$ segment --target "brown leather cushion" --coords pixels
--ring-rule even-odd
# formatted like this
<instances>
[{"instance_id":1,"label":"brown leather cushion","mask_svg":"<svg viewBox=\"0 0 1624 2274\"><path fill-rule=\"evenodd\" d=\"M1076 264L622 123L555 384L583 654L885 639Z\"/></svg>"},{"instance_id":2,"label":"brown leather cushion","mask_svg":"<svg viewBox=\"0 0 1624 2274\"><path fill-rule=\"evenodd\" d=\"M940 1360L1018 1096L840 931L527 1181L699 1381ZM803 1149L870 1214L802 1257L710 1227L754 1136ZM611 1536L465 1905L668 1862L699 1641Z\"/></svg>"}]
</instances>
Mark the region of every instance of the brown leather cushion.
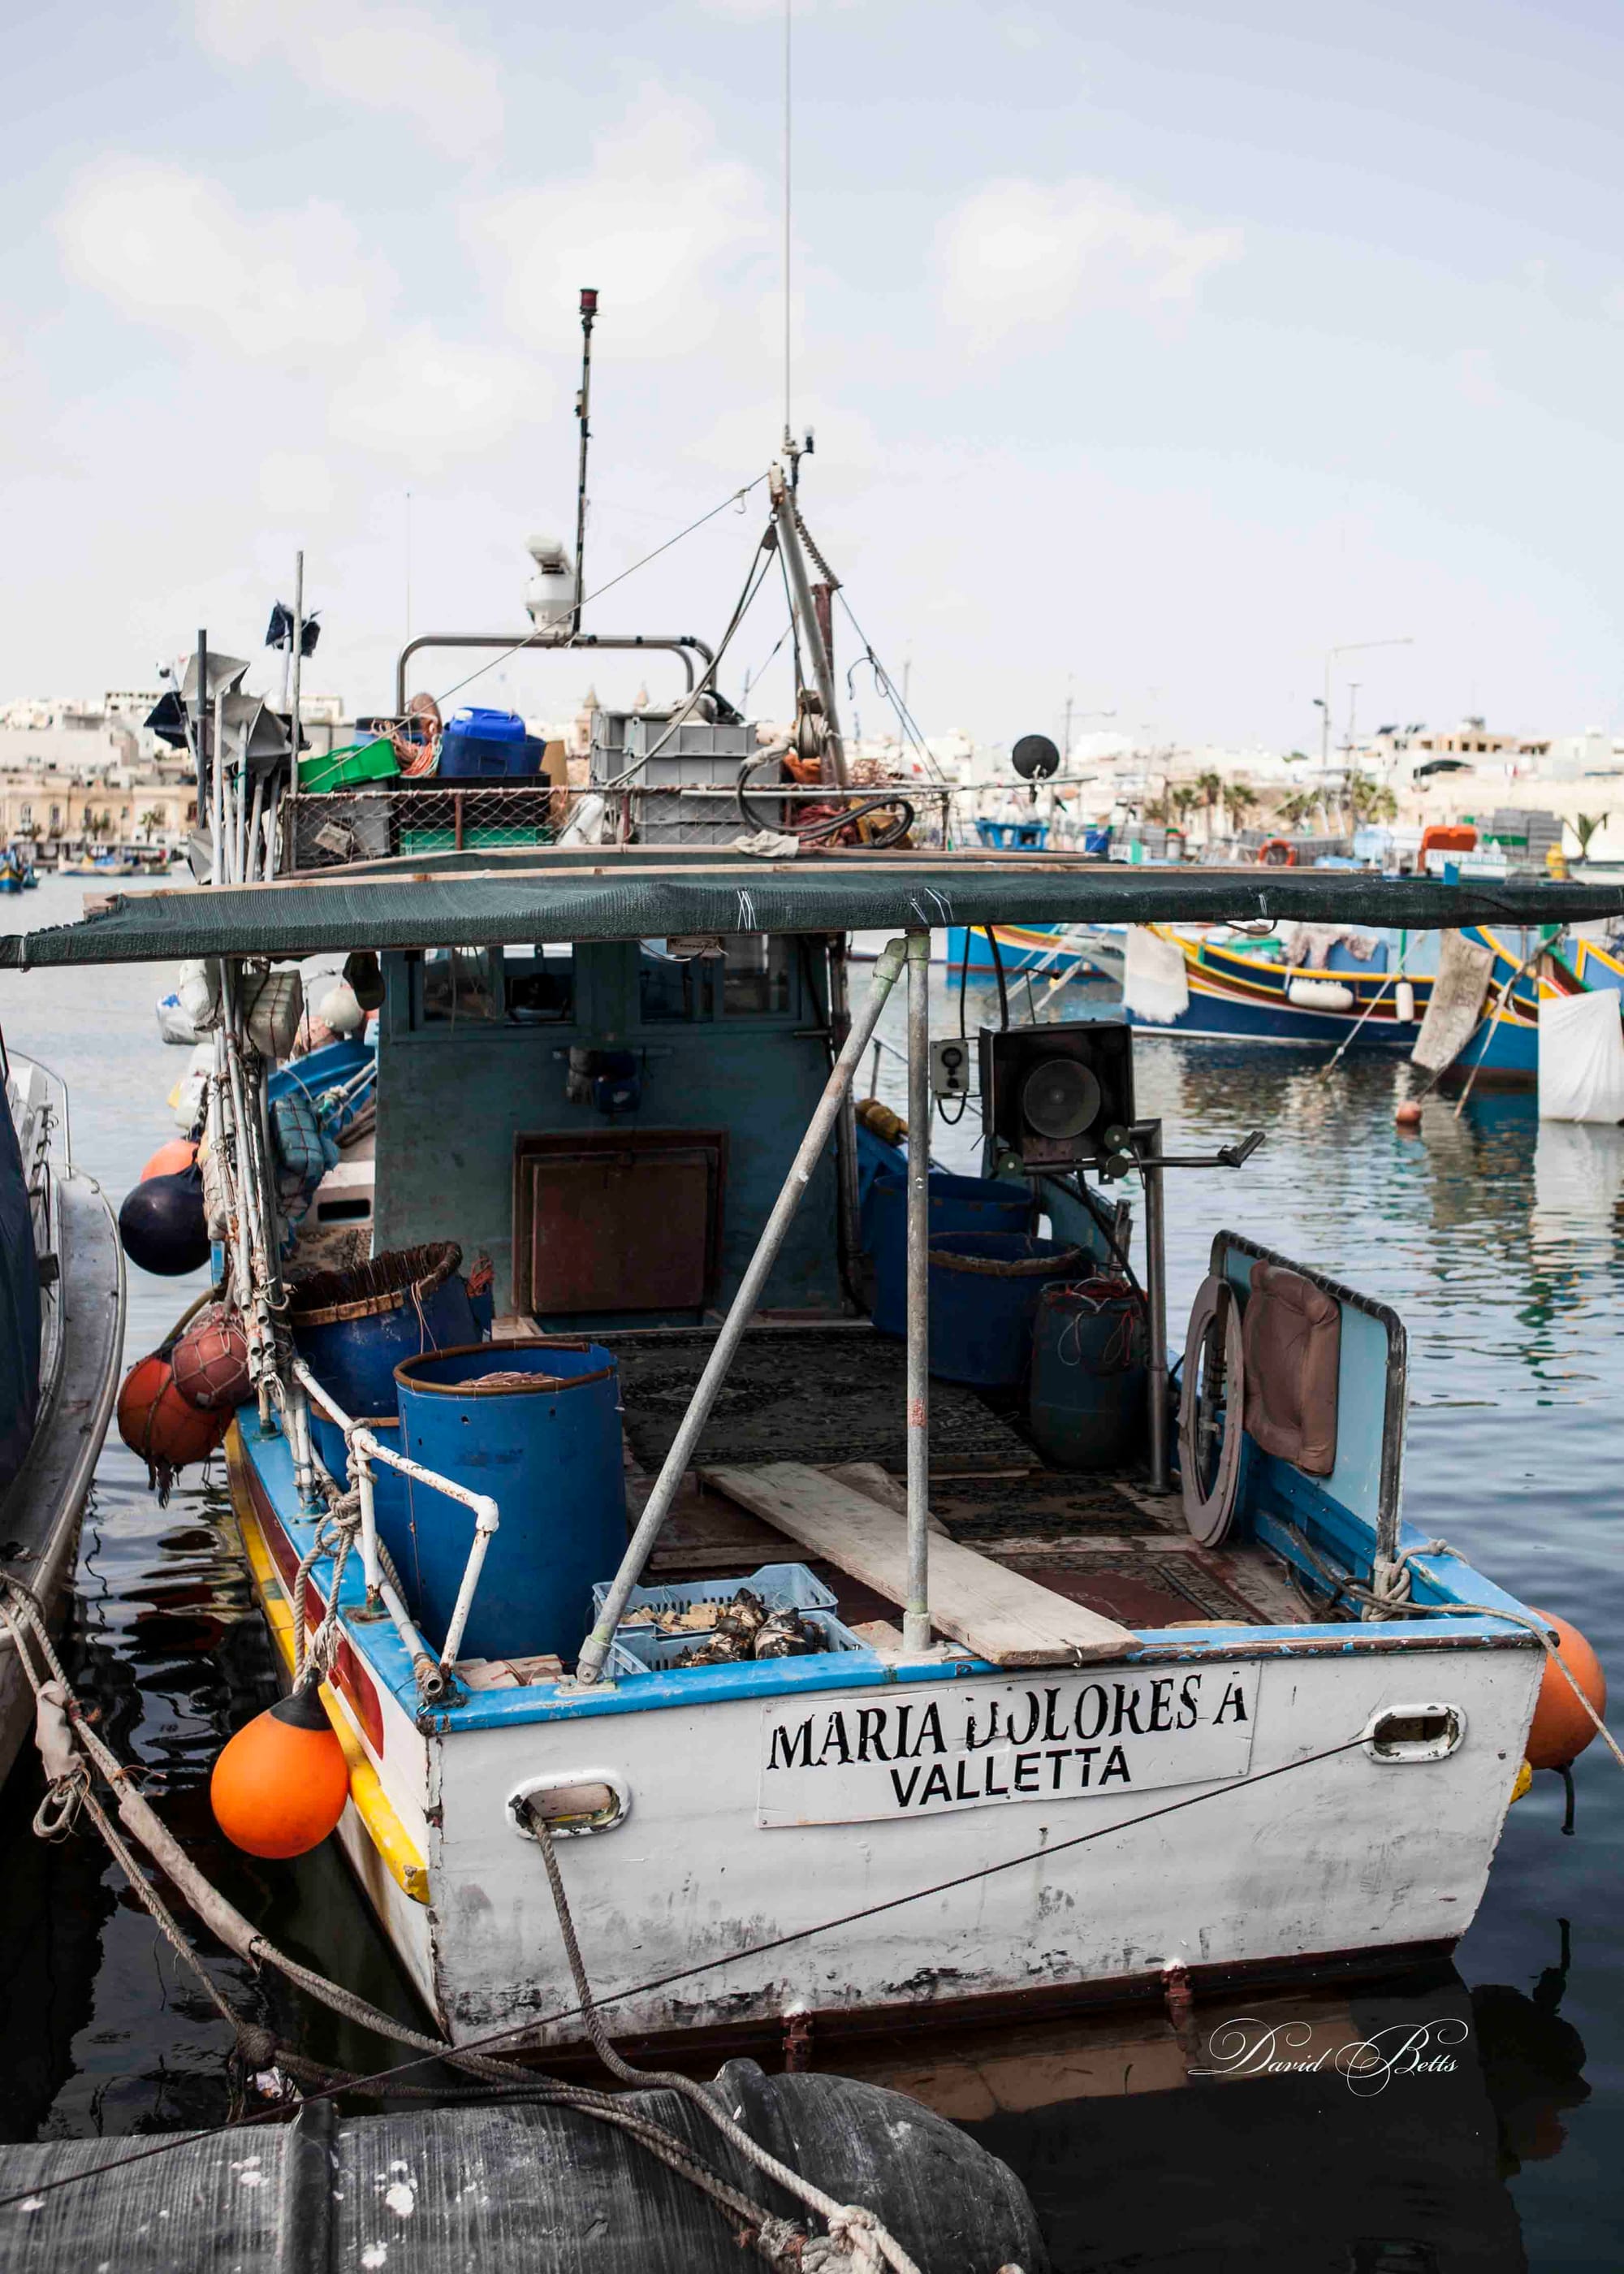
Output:
<instances>
[{"instance_id":1,"label":"brown leather cushion","mask_svg":"<svg viewBox=\"0 0 1624 2274\"><path fill-rule=\"evenodd\" d=\"M1327 1475L1335 1468L1336 1444L1341 1312L1337 1303L1298 1273L1259 1261L1254 1267L1244 1316L1244 1427L1259 1446L1313 1475Z\"/></svg>"}]
</instances>

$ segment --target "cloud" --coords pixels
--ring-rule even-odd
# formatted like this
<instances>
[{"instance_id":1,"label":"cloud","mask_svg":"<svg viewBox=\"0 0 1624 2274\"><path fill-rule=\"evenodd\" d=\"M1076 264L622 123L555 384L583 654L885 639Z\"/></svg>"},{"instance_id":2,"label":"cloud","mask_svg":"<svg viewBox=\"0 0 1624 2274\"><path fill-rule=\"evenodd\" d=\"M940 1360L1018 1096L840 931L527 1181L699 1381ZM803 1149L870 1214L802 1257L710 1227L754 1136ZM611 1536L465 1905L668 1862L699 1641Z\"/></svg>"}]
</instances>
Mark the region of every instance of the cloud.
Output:
<instances>
[{"instance_id":1,"label":"cloud","mask_svg":"<svg viewBox=\"0 0 1624 2274\"><path fill-rule=\"evenodd\" d=\"M1019 177L991 182L971 196L944 223L936 245L943 309L949 322L973 334L983 346L1019 328L1055 322L1084 305L1120 306L1188 300L1207 274L1240 256L1243 238L1236 229L1189 227L1172 214L1149 209L1111 184L1079 177L1051 186Z\"/></svg>"},{"instance_id":2,"label":"cloud","mask_svg":"<svg viewBox=\"0 0 1624 2274\"><path fill-rule=\"evenodd\" d=\"M494 199L474 209L467 223L472 246L515 335L539 345L555 347L573 331L578 286L595 284L613 322L616 354L667 358L685 353L713 338L723 306L741 307L740 279L758 265L772 242L770 202L762 179L747 166L714 156L715 123L703 109L648 89L635 104L624 128L600 142L588 173ZM734 320L748 328L751 319L747 307Z\"/></svg>"},{"instance_id":3,"label":"cloud","mask_svg":"<svg viewBox=\"0 0 1624 2274\"><path fill-rule=\"evenodd\" d=\"M94 165L74 180L55 223L68 270L131 316L259 360L283 361L331 354L361 339L394 293L395 281L387 264L367 253L344 213L320 200L260 218L244 214L218 185L179 168L136 157L116 157Z\"/></svg>"},{"instance_id":4,"label":"cloud","mask_svg":"<svg viewBox=\"0 0 1624 2274\"><path fill-rule=\"evenodd\" d=\"M455 457L481 452L504 438L523 417L539 420L553 408L553 390L524 358L500 350L443 342L425 324L392 335L387 350L354 366L331 397L330 425L335 439L377 451L400 454L428 471Z\"/></svg>"},{"instance_id":5,"label":"cloud","mask_svg":"<svg viewBox=\"0 0 1624 2274\"><path fill-rule=\"evenodd\" d=\"M418 7L367 4L367 0L195 0L194 20L199 43L222 61L244 67L279 62L318 92L355 106L405 114L442 150L478 154L500 134L503 108L501 79L496 57L465 44L451 24Z\"/></svg>"},{"instance_id":6,"label":"cloud","mask_svg":"<svg viewBox=\"0 0 1624 2274\"><path fill-rule=\"evenodd\" d=\"M1504 408L1508 398L1499 379L1493 353L1486 347L1473 347L1458 349L1450 359L1450 367L1456 389L1462 399L1477 410L1497 410Z\"/></svg>"},{"instance_id":7,"label":"cloud","mask_svg":"<svg viewBox=\"0 0 1624 2274\"><path fill-rule=\"evenodd\" d=\"M300 521L322 517L332 509L335 494L330 470L324 457L311 452L276 449L267 454L259 466L258 478L259 501L267 513L278 518Z\"/></svg>"}]
</instances>

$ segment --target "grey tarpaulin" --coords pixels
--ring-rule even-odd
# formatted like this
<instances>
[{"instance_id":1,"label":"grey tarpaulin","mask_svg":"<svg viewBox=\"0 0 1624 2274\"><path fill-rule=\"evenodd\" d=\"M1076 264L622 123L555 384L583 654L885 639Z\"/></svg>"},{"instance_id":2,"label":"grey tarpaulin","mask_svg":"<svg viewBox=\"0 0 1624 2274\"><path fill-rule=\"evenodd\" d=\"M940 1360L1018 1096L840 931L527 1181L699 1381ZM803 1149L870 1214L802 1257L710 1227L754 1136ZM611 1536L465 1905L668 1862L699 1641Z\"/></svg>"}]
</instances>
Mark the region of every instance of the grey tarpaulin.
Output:
<instances>
[{"instance_id":1,"label":"grey tarpaulin","mask_svg":"<svg viewBox=\"0 0 1624 2274\"><path fill-rule=\"evenodd\" d=\"M626 939L691 933L826 932L954 924L1281 920L1445 930L1472 922L1531 925L1624 915L1624 885L1475 879L1454 885L1349 872L1117 866L1059 855L839 852L771 864L715 849L632 847L586 851L545 849L386 863L271 884L94 896L82 922L0 937L0 968L191 958L231 953L289 957L355 947L395 948Z\"/></svg>"}]
</instances>

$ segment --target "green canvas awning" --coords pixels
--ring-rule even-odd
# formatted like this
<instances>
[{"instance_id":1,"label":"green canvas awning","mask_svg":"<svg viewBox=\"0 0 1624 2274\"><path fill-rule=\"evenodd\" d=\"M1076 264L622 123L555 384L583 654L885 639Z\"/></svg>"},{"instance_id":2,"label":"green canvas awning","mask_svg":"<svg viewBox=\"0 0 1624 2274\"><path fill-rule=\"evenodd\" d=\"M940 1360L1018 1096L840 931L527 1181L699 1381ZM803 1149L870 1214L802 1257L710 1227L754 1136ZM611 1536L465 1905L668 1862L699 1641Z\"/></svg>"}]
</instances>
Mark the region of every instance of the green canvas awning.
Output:
<instances>
[{"instance_id":1,"label":"green canvas awning","mask_svg":"<svg viewBox=\"0 0 1624 2274\"><path fill-rule=\"evenodd\" d=\"M188 888L94 896L79 922L0 937L0 968L241 954L291 959L325 951L630 939L692 933L826 932L968 925L1290 921L1426 930L1477 922L1525 926L1624 916L1624 884L1470 879L1456 885L1346 871L1115 865L1052 853L834 852L778 862L709 847L529 850L504 856L477 853L350 870L246 887Z\"/></svg>"}]
</instances>

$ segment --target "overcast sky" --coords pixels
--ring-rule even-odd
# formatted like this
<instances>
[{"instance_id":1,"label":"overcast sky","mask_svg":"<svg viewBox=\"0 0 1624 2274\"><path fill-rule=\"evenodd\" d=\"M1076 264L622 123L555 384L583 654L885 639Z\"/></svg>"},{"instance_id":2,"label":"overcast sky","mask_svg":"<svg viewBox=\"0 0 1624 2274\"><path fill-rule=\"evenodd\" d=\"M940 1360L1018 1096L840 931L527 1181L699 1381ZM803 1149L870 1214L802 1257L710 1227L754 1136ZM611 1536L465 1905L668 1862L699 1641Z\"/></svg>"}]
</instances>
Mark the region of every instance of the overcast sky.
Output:
<instances>
[{"instance_id":1,"label":"overcast sky","mask_svg":"<svg viewBox=\"0 0 1624 2274\"><path fill-rule=\"evenodd\" d=\"M1361 724L1479 711L1513 727L1624 726L1618 606L1624 350L1624 12L1598 0L1345 5L805 0L795 16L795 421L816 428L805 508L865 628L928 726L997 740L1100 710L1134 734L1310 746L1327 647L1408 634L1415 644L1342 660L1338 731L1356 679ZM577 286L599 287L588 587L600 584L765 468L782 426L780 0L502 11L363 0L33 8L7 45L5 330L0 351L7 576L0 697L143 682L205 622L219 645L252 650L300 544L327 628L313 678L360 710L384 706L407 617L410 489L411 629L519 629L527 534L573 523ZM761 488L589 611L598 629L718 632L746 570L765 505ZM574 658L492 674L470 693L547 712L571 709L589 675ZM770 585L737 640L738 674L760 671L784 618ZM412 674L438 690L460 674L453 656ZM883 723L871 682L858 675L861 724Z\"/></svg>"}]
</instances>

